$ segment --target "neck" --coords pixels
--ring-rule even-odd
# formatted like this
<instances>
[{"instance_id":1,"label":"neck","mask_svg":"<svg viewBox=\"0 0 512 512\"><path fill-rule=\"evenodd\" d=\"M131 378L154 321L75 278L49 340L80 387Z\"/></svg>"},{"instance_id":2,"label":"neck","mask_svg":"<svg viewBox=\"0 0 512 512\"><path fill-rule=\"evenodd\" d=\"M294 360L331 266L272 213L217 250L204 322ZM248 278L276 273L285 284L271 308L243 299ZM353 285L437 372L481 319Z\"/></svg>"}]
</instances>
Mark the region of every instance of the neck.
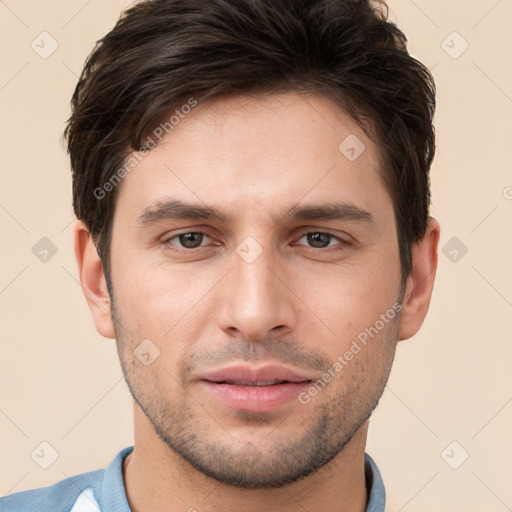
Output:
<instances>
[{"instance_id":1,"label":"neck","mask_svg":"<svg viewBox=\"0 0 512 512\"><path fill-rule=\"evenodd\" d=\"M328 512L365 512L367 496L364 467L364 452L366 441L368 421L362 426L340 454L320 469L299 481L280 488L245 489L220 483L198 471L167 446L154 432L143 412L136 407L134 451L125 459L123 474L128 502L133 512L148 510L155 512L195 511L210 512L221 510L228 512L243 510L247 512L259 512L263 510L272 510L276 512L289 512L300 509L304 510Z\"/></svg>"}]
</instances>

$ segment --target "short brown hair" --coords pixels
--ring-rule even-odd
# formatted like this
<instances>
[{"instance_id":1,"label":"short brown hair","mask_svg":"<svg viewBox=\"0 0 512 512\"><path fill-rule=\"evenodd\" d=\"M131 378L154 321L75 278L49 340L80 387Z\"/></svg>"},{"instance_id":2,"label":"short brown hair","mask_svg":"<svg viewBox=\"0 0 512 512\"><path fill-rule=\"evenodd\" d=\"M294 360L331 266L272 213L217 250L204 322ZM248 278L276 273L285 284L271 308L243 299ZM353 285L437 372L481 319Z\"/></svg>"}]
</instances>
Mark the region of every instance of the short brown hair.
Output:
<instances>
[{"instance_id":1,"label":"short brown hair","mask_svg":"<svg viewBox=\"0 0 512 512\"><path fill-rule=\"evenodd\" d=\"M389 20L385 2L366 0L144 0L124 12L113 29L98 42L86 62L72 99L72 113L65 131L73 175L73 203L76 216L85 222L97 246L104 268L108 274L113 207L116 188L111 186L100 200L95 192L121 170L129 153L143 149L145 136L156 119L185 103L192 97L201 98L257 92L314 92L331 98L357 121L367 134L374 133L383 159L382 177L393 202L397 229L403 286L412 269L411 247L424 236L429 216L430 192L429 170L435 152L435 136L432 122L435 106L435 85L429 70L407 53L405 35Z\"/></svg>"}]
</instances>

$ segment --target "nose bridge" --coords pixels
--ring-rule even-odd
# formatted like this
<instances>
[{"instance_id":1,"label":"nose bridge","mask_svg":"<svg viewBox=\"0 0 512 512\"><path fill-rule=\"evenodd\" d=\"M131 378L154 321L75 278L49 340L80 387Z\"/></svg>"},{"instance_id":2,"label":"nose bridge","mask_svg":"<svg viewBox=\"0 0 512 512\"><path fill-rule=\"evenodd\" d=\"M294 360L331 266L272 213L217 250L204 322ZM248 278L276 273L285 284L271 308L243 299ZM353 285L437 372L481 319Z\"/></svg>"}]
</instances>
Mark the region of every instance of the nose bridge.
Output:
<instances>
[{"instance_id":1,"label":"nose bridge","mask_svg":"<svg viewBox=\"0 0 512 512\"><path fill-rule=\"evenodd\" d=\"M273 260L268 249L261 252L258 256L256 253L257 249L251 246L247 252L235 259L235 277L240 288L239 292L244 299L240 302L246 309L252 305L256 308L261 308L268 301L277 298L274 288L277 288L277 284L276 270L272 269ZM239 248L239 252L243 252L243 248Z\"/></svg>"},{"instance_id":2,"label":"nose bridge","mask_svg":"<svg viewBox=\"0 0 512 512\"><path fill-rule=\"evenodd\" d=\"M259 242L253 237L246 237L237 247L233 255L233 268L224 284L224 289L219 319L222 329L231 330L235 329L252 340L257 340L266 336L269 331L277 327L292 329L295 323L295 318L291 295L283 283L285 276L281 274L284 267L274 253L269 237L259 237Z\"/></svg>"}]
</instances>

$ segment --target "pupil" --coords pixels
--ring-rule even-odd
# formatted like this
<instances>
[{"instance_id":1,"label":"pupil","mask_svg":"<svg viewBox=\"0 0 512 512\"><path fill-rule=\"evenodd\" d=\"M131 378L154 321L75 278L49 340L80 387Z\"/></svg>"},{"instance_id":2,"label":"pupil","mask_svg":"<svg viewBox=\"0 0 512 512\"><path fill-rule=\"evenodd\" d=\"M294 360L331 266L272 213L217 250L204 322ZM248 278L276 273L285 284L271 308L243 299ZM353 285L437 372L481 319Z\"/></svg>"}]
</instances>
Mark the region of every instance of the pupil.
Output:
<instances>
[{"instance_id":1,"label":"pupil","mask_svg":"<svg viewBox=\"0 0 512 512\"><path fill-rule=\"evenodd\" d=\"M180 241L184 247L189 248L194 248L200 245L202 236L201 233L188 233L180 235Z\"/></svg>"},{"instance_id":2,"label":"pupil","mask_svg":"<svg viewBox=\"0 0 512 512\"><path fill-rule=\"evenodd\" d=\"M315 233L311 234L308 234L308 241L315 247L323 246L322 247L328 246L329 242L329 239L331 235L324 233ZM319 243L320 245L317 244Z\"/></svg>"}]
</instances>

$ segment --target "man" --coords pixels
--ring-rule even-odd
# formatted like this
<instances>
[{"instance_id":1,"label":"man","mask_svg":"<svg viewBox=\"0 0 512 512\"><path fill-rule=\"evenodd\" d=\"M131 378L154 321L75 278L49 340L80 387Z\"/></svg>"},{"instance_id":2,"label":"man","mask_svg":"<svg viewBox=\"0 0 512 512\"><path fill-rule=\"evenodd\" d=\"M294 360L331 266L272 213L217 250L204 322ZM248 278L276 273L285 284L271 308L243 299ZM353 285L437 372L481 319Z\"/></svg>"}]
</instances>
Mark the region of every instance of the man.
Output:
<instances>
[{"instance_id":1,"label":"man","mask_svg":"<svg viewBox=\"0 0 512 512\"><path fill-rule=\"evenodd\" d=\"M386 493L377 465L365 451L369 419L385 387L398 341L412 337L420 328L428 310L436 270L439 223L429 216L429 170L434 153L434 83L426 68L407 54L404 35L386 19L386 6L362 0L146 0L128 9L90 55L73 97L72 112L66 132L73 173L76 254L81 282L99 334L116 340L123 371L134 400L135 443L118 454L107 469L75 476L47 488L16 493L0 501L1 510L74 511L319 511L384 511Z\"/></svg>"}]
</instances>

